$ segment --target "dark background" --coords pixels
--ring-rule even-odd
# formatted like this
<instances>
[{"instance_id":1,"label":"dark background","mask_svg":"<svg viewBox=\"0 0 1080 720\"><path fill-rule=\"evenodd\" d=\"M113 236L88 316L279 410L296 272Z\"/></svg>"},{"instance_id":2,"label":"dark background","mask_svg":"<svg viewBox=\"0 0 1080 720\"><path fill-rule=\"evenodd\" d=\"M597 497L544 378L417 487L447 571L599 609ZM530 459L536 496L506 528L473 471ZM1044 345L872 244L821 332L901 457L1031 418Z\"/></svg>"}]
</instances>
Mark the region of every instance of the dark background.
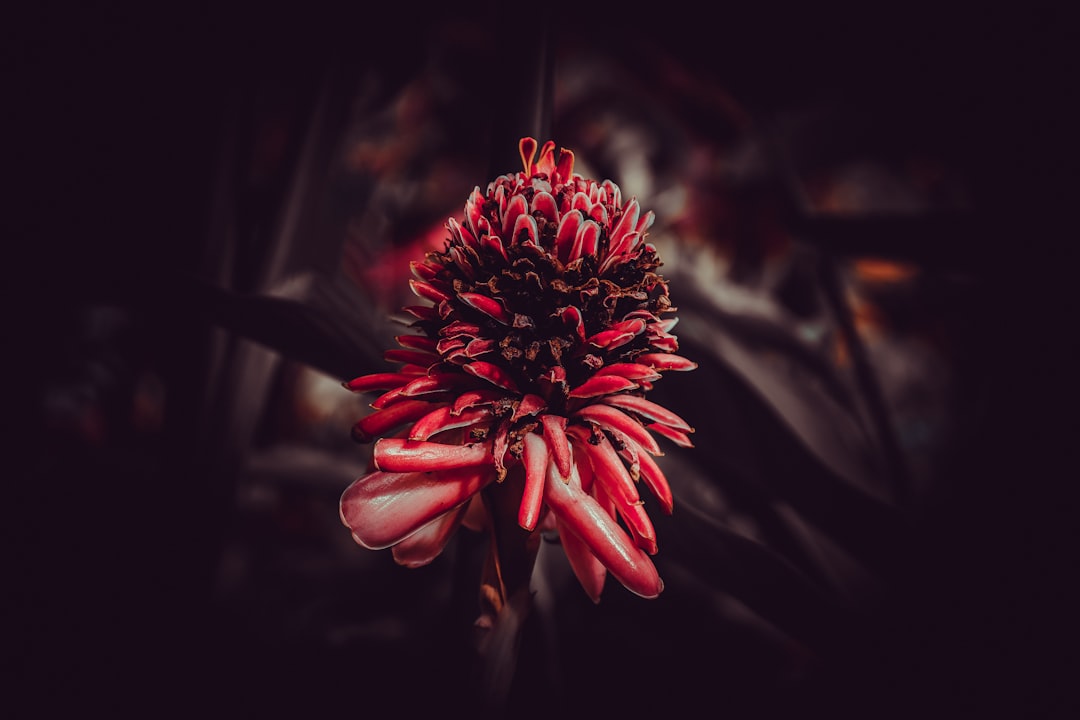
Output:
<instances>
[{"instance_id":1,"label":"dark background","mask_svg":"<svg viewBox=\"0 0 1080 720\"><path fill-rule=\"evenodd\" d=\"M393 580L396 596L373 600L423 626L424 642L319 647L236 622L244 613L215 601L215 571L233 518L228 469L184 449L206 446L198 422L209 328L223 321L188 279L205 273L221 155L229 151L230 111L255 123L261 109L303 112L326 68L368 69L393 83L423 72L432 28L460 19L520 34L520 57L497 56L476 67L476 127L499 105L515 62L527 66L535 17L491 3L459 8L204 7L56 4L5 12L3 26L5 211L5 346L10 471L5 474L5 620L4 675L23 709L11 717L53 716L57 710L112 708L117 714L306 714L475 703L465 643L471 608L450 603L434 623L408 594L429 592L424 580ZM715 658L692 663L694 624L664 620L670 638L648 637L637 654L617 644L604 667L584 668L614 695L581 697L580 707L649 708L688 709L706 701L735 714L795 713L820 708L872 717L953 716L1063 717L1076 708L1075 566L1076 514L1072 452L1073 321L1068 258L1076 231L1063 221L1075 198L1068 99L1075 84L1074 33L1058 8L1026 5L975 10L911 6L720 7L705 16L678 2L657 9L552 7L555 36L631 59L643 38L763 115L825 101L861 109L885 137L930 148L960 173L972 199L960 233L913 243L902 251L926 267L959 267L975 280L962 354L989 387L977 416L958 421L968 429L940 463L949 488L918 521L918 530L866 615L872 632L840 637L814 669L779 693L754 642L719 632ZM99 445L49 419L48 393L81 371L87 354L86 309L119 306L128 329L109 335L105 350L158 369L168 389L168 411L151 437L120 428ZM469 138L470 117L439 118L470 147L484 147L489 128ZM542 679L515 693L521 708L546 707ZM122 389L104 395L103 416L121 412L107 404L130 396ZM233 290L256 290L240 268L233 276ZM612 617L638 617L617 594Z\"/></svg>"}]
</instances>

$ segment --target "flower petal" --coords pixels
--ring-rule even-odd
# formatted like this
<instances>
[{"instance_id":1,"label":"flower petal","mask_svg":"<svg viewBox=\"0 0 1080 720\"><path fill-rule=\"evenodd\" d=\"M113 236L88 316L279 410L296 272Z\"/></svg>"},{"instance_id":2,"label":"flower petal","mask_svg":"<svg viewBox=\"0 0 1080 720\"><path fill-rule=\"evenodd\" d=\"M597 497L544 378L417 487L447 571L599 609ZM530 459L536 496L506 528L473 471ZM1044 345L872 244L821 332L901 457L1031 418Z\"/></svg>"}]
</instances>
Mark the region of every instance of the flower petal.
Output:
<instances>
[{"instance_id":1,"label":"flower petal","mask_svg":"<svg viewBox=\"0 0 1080 720\"><path fill-rule=\"evenodd\" d=\"M592 552L587 544L564 523L556 517L556 528L559 534L560 542L567 557L572 570L588 596L595 604L599 603L607 572L603 564Z\"/></svg>"},{"instance_id":2,"label":"flower petal","mask_svg":"<svg viewBox=\"0 0 1080 720\"><path fill-rule=\"evenodd\" d=\"M564 480L569 477L571 470L571 454L565 430L567 419L561 416L550 414L545 414L540 417L544 431L543 439L548 446L552 460L559 474Z\"/></svg>"},{"instance_id":3,"label":"flower petal","mask_svg":"<svg viewBox=\"0 0 1080 720\"><path fill-rule=\"evenodd\" d=\"M438 406L424 400L404 400L369 414L356 423L353 428L352 435L357 442L369 442L376 437L407 423L413 422L422 417Z\"/></svg>"},{"instance_id":4,"label":"flower petal","mask_svg":"<svg viewBox=\"0 0 1080 720\"><path fill-rule=\"evenodd\" d=\"M626 435L643 449L654 455L659 455L663 454L655 439L637 419L633 418L616 408L605 404L595 403L586 406L577 411L576 416L588 420L595 422L605 429L613 430Z\"/></svg>"},{"instance_id":5,"label":"flower petal","mask_svg":"<svg viewBox=\"0 0 1080 720\"><path fill-rule=\"evenodd\" d=\"M612 498L623 504L629 505L639 501L640 497L626 467L614 448L604 435L600 435L600 443L594 444L590 441L589 432L580 426L569 426L566 432L571 439L575 454L581 454L588 458L597 482L603 485Z\"/></svg>"},{"instance_id":6,"label":"flower petal","mask_svg":"<svg viewBox=\"0 0 1080 720\"><path fill-rule=\"evenodd\" d=\"M666 353L646 353L639 356L635 359L637 363L650 366L658 370L689 371L698 368L697 363L677 355Z\"/></svg>"},{"instance_id":7,"label":"flower petal","mask_svg":"<svg viewBox=\"0 0 1080 720\"><path fill-rule=\"evenodd\" d=\"M608 375L616 375L634 381L653 381L663 377L651 367L638 363L613 363L599 369L596 373L597 376Z\"/></svg>"},{"instance_id":8,"label":"flower petal","mask_svg":"<svg viewBox=\"0 0 1080 720\"><path fill-rule=\"evenodd\" d=\"M664 474L652 457L645 453L640 453L638 457L639 465L639 476L642 482L658 500L665 514L671 515L673 511L673 498L671 489Z\"/></svg>"},{"instance_id":9,"label":"flower petal","mask_svg":"<svg viewBox=\"0 0 1080 720\"><path fill-rule=\"evenodd\" d=\"M400 438L382 438L375 443L373 450L373 460L378 469L390 472L423 472L444 470L492 464L491 444L476 443L460 445L451 445L433 442L417 441Z\"/></svg>"},{"instance_id":10,"label":"flower petal","mask_svg":"<svg viewBox=\"0 0 1080 720\"><path fill-rule=\"evenodd\" d=\"M509 324L513 319L513 314L508 311L501 299L492 298L478 293L467 292L457 295L461 300L471 307L479 311L503 324Z\"/></svg>"},{"instance_id":11,"label":"flower petal","mask_svg":"<svg viewBox=\"0 0 1080 720\"><path fill-rule=\"evenodd\" d=\"M663 583L649 557L639 548L635 546L620 527L600 506L594 499L582 491L576 469L571 470L571 482L565 483L558 480L552 463L549 467L549 474L545 487L545 500L565 527L581 540L612 575L630 591L646 598L655 598L663 591Z\"/></svg>"},{"instance_id":12,"label":"flower petal","mask_svg":"<svg viewBox=\"0 0 1080 720\"><path fill-rule=\"evenodd\" d=\"M524 529L531 532L535 529L542 506L543 488L549 465L549 451L544 439L535 433L529 432L524 435L523 442L522 460L525 470L525 483L518 515L518 523Z\"/></svg>"},{"instance_id":13,"label":"flower petal","mask_svg":"<svg viewBox=\"0 0 1080 720\"><path fill-rule=\"evenodd\" d=\"M614 375L595 375L570 391L569 398L591 398L637 388L637 384L627 378Z\"/></svg>"},{"instance_id":14,"label":"flower petal","mask_svg":"<svg viewBox=\"0 0 1080 720\"><path fill-rule=\"evenodd\" d=\"M463 366L464 370L477 377L487 381L497 386L513 392L518 392L516 385L507 372L500 367L488 362L482 361L475 361Z\"/></svg>"},{"instance_id":15,"label":"flower petal","mask_svg":"<svg viewBox=\"0 0 1080 720\"><path fill-rule=\"evenodd\" d=\"M409 568L421 567L431 563L441 553L460 524L463 516L468 506L466 502L437 518L390 548L396 563Z\"/></svg>"},{"instance_id":16,"label":"flower petal","mask_svg":"<svg viewBox=\"0 0 1080 720\"><path fill-rule=\"evenodd\" d=\"M603 398L601 402L623 409L628 410L654 422L658 422L673 428L687 432L693 432L693 428L683 419L671 411L644 398L632 395L611 395Z\"/></svg>"},{"instance_id":17,"label":"flower petal","mask_svg":"<svg viewBox=\"0 0 1080 720\"><path fill-rule=\"evenodd\" d=\"M412 376L405 375L400 373L375 373L358 377L352 380L343 383L343 386L353 392L360 393L378 390L387 390L399 388L412 380Z\"/></svg>"},{"instance_id":18,"label":"flower petal","mask_svg":"<svg viewBox=\"0 0 1080 720\"><path fill-rule=\"evenodd\" d=\"M689 448L694 447L693 443L686 434L661 423L650 423L647 427L651 430L670 440L680 447Z\"/></svg>"},{"instance_id":19,"label":"flower petal","mask_svg":"<svg viewBox=\"0 0 1080 720\"><path fill-rule=\"evenodd\" d=\"M482 407L473 408L455 415L451 406L442 406L419 419L411 428L408 436L409 440L427 440L434 435L447 430L468 427L491 419L493 414L490 408Z\"/></svg>"},{"instance_id":20,"label":"flower petal","mask_svg":"<svg viewBox=\"0 0 1080 720\"><path fill-rule=\"evenodd\" d=\"M474 467L464 471L436 474L420 472L373 472L359 478L346 489L340 500L339 513L342 522L351 529L356 542L369 549L381 549L400 542L442 514L466 501L494 478L490 468Z\"/></svg>"}]
</instances>

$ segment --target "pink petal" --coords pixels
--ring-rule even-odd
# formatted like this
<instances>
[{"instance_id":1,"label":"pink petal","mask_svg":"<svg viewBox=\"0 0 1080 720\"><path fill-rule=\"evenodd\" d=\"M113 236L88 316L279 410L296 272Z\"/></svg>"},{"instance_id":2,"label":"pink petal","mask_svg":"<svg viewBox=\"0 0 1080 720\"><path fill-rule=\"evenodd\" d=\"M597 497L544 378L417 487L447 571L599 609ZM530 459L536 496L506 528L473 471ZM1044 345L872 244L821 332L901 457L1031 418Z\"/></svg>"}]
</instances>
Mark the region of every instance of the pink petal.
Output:
<instances>
[{"instance_id":1,"label":"pink petal","mask_svg":"<svg viewBox=\"0 0 1080 720\"><path fill-rule=\"evenodd\" d=\"M420 472L373 472L358 479L347 488L341 497L339 511L342 522L351 529L356 542L369 549L382 549L399 542L447 511L465 502L495 477L489 468L474 467L467 470L450 473L433 474Z\"/></svg>"},{"instance_id":2,"label":"pink petal","mask_svg":"<svg viewBox=\"0 0 1080 720\"><path fill-rule=\"evenodd\" d=\"M391 551L395 562L409 568L421 567L431 563L441 553L460 524L468 503L463 504L437 518L403 540L392 546Z\"/></svg>"},{"instance_id":3,"label":"pink petal","mask_svg":"<svg viewBox=\"0 0 1080 720\"><path fill-rule=\"evenodd\" d=\"M545 500L556 515L559 521L587 546L592 553L616 579L632 592L646 598L655 598L662 592L663 584L653 564L647 555L633 544L616 522L606 513L594 499L582 491L576 470L572 470L570 483L565 483L552 475L555 466L551 465L545 487Z\"/></svg>"}]
</instances>

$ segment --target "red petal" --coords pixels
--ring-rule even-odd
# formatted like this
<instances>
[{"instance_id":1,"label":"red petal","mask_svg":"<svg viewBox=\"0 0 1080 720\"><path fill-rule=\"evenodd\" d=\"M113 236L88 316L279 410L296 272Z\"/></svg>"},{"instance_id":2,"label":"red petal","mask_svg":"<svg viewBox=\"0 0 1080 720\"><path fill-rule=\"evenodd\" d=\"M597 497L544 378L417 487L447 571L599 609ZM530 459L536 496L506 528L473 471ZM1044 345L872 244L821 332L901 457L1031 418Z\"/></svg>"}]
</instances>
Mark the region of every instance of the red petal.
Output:
<instances>
[{"instance_id":1,"label":"red petal","mask_svg":"<svg viewBox=\"0 0 1080 720\"><path fill-rule=\"evenodd\" d=\"M472 385L476 382L470 377L456 373L439 373L436 374L418 377L401 388L401 394L406 397L414 397L442 391L458 389L465 385Z\"/></svg>"},{"instance_id":2,"label":"red petal","mask_svg":"<svg viewBox=\"0 0 1080 720\"><path fill-rule=\"evenodd\" d=\"M535 167L534 173L546 174L550 177L553 173L555 169L554 154L555 143L549 140L545 142L540 152L540 155Z\"/></svg>"},{"instance_id":3,"label":"red petal","mask_svg":"<svg viewBox=\"0 0 1080 720\"><path fill-rule=\"evenodd\" d=\"M447 511L465 502L494 478L489 468L470 468L469 470L436 475L422 472L373 472L358 479L345 490L340 501L339 512L342 522L351 529L355 541L368 549L382 549L399 542Z\"/></svg>"},{"instance_id":4,"label":"red petal","mask_svg":"<svg viewBox=\"0 0 1080 720\"><path fill-rule=\"evenodd\" d=\"M518 392L517 387L506 371L494 364L483 361L475 361L463 366L464 370L475 376L487 381L497 386L513 392Z\"/></svg>"},{"instance_id":5,"label":"red petal","mask_svg":"<svg viewBox=\"0 0 1080 720\"><path fill-rule=\"evenodd\" d=\"M653 564L647 555L633 544L616 522L605 512L596 501L581 490L579 481L574 470L569 483L565 483L550 474L545 483L545 500L556 514L559 521L585 544L596 558L630 591L647 598L655 598L662 592L663 584Z\"/></svg>"},{"instance_id":6,"label":"red petal","mask_svg":"<svg viewBox=\"0 0 1080 720\"><path fill-rule=\"evenodd\" d=\"M535 529L542 505L543 489L549 462L549 452L544 440L537 434L531 432L526 434L523 439L523 450L522 459L525 470L525 482L522 499L519 509L518 522L521 527L531 532Z\"/></svg>"},{"instance_id":7,"label":"red petal","mask_svg":"<svg viewBox=\"0 0 1080 720\"><path fill-rule=\"evenodd\" d=\"M649 366L638 363L615 363L605 366L596 372L596 376L611 375L616 375L634 381L650 381L660 379L662 376Z\"/></svg>"},{"instance_id":8,"label":"red petal","mask_svg":"<svg viewBox=\"0 0 1080 720\"><path fill-rule=\"evenodd\" d=\"M661 370L686 371L695 369L698 367L697 363L677 355L665 353L646 353L636 357L636 362Z\"/></svg>"},{"instance_id":9,"label":"red petal","mask_svg":"<svg viewBox=\"0 0 1080 720\"><path fill-rule=\"evenodd\" d=\"M447 470L482 465L490 465L492 461L491 448L490 444L475 443L463 445L449 445L440 443L410 440L401 438L382 438L376 442L373 451L373 458L377 468L384 471L406 472Z\"/></svg>"},{"instance_id":10,"label":"red petal","mask_svg":"<svg viewBox=\"0 0 1080 720\"><path fill-rule=\"evenodd\" d=\"M469 339L474 338L480 334L481 329L478 324L460 320L456 320L439 329L439 335L448 338L459 338L466 335Z\"/></svg>"},{"instance_id":11,"label":"red petal","mask_svg":"<svg viewBox=\"0 0 1080 720\"><path fill-rule=\"evenodd\" d=\"M453 403L452 410L452 414L460 414L465 410L480 405L489 404L496 400L505 397L505 393L499 390L485 388L480 390L468 391L460 395Z\"/></svg>"},{"instance_id":12,"label":"red petal","mask_svg":"<svg viewBox=\"0 0 1080 720\"><path fill-rule=\"evenodd\" d=\"M396 563L409 568L417 568L431 563L442 551L458 527L468 506L466 502L432 521L391 548L392 555Z\"/></svg>"},{"instance_id":13,"label":"red petal","mask_svg":"<svg viewBox=\"0 0 1080 720\"><path fill-rule=\"evenodd\" d=\"M577 231L568 259L572 261L584 256L595 254L597 247L600 232L600 228L595 221L590 219L583 222Z\"/></svg>"},{"instance_id":14,"label":"red petal","mask_svg":"<svg viewBox=\"0 0 1080 720\"><path fill-rule=\"evenodd\" d=\"M500 236L489 233L482 237L480 243L483 248L491 252L500 256L505 262L509 262L509 260L504 245Z\"/></svg>"},{"instance_id":15,"label":"red petal","mask_svg":"<svg viewBox=\"0 0 1080 720\"><path fill-rule=\"evenodd\" d=\"M407 423L413 422L431 411L436 406L429 402L421 400L406 400L376 411L366 416L354 425L352 433L353 438L359 442L368 442L376 437L384 434L397 427Z\"/></svg>"},{"instance_id":16,"label":"red petal","mask_svg":"<svg viewBox=\"0 0 1080 720\"><path fill-rule=\"evenodd\" d=\"M447 430L467 427L492 418L492 411L488 408L473 408L454 415L453 408L446 406L437 409L420 418L411 428L408 437L412 440L427 440L434 435Z\"/></svg>"},{"instance_id":17,"label":"red petal","mask_svg":"<svg viewBox=\"0 0 1080 720\"><path fill-rule=\"evenodd\" d=\"M644 398L631 395L612 395L601 399L604 403L633 412L651 421L658 422L673 428L693 433L693 428L683 419L671 411Z\"/></svg>"},{"instance_id":18,"label":"red petal","mask_svg":"<svg viewBox=\"0 0 1080 720\"><path fill-rule=\"evenodd\" d=\"M609 246L613 252L623 244L624 236L629 233L634 232L637 225L640 211L640 207L635 197L623 208L622 214L609 235ZM619 250L620 254L625 250Z\"/></svg>"},{"instance_id":19,"label":"red petal","mask_svg":"<svg viewBox=\"0 0 1080 720\"><path fill-rule=\"evenodd\" d=\"M516 221L522 216L528 216L528 202L524 195L519 194L512 197L509 202L502 220L501 236L509 239L510 246L516 244L518 239Z\"/></svg>"},{"instance_id":20,"label":"red petal","mask_svg":"<svg viewBox=\"0 0 1080 720\"><path fill-rule=\"evenodd\" d=\"M551 414L543 414L540 419L544 429L544 439L548 446L550 454L559 474L564 480L569 477L571 470L571 455L568 441L564 430L567 421L565 417Z\"/></svg>"},{"instance_id":21,"label":"red petal","mask_svg":"<svg viewBox=\"0 0 1080 720\"><path fill-rule=\"evenodd\" d=\"M400 387L411 380L411 376L398 373L376 373L358 377L352 380L343 383L343 386L352 391L359 393L377 390L387 390Z\"/></svg>"},{"instance_id":22,"label":"red petal","mask_svg":"<svg viewBox=\"0 0 1080 720\"><path fill-rule=\"evenodd\" d=\"M530 137L522 137L519 142L519 150L523 164L524 173L527 177L531 177L532 173L533 160L537 149L537 141Z\"/></svg>"},{"instance_id":23,"label":"red petal","mask_svg":"<svg viewBox=\"0 0 1080 720\"><path fill-rule=\"evenodd\" d=\"M559 220L559 215L557 205L553 196L549 192L541 191L535 194L532 200L530 213L540 212L549 222L555 222Z\"/></svg>"},{"instance_id":24,"label":"red petal","mask_svg":"<svg viewBox=\"0 0 1080 720\"><path fill-rule=\"evenodd\" d=\"M513 319L513 315L505 307L502 300L490 297L477 293L461 293L458 297L468 305L473 308L483 313L504 324L509 324Z\"/></svg>"},{"instance_id":25,"label":"red petal","mask_svg":"<svg viewBox=\"0 0 1080 720\"><path fill-rule=\"evenodd\" d=\"M672 514L673 508L673 497L667 479L655 461L645 453L640 453L638 459L640 464L639 475L645 485L659 501L663 510L668 515Z\"/></svg>"},{"instance_id":26,"label":"red petal","mask_svg":"<svg viewBox=\"0 0 1080 720\"><path fill-rule=\"evenodd\" d=\"M635 337L635 333L629 332L621 332L613 329L600 332L589 338L587 342L595 347L605 349L613 349L624 345Z\"/></svg>"},{"instance_id":27,"label":"red petal","mask_svg":"<svg viewBox=\"0 0 1080 720\"><path fill-rule=\"evenodd\" d=\"M650 423L648 426L649 429L665 437L681 447L690 448L694 447L692 442L686 434L661 423Z\"/></svg>"},{"instance_id":28,"label":"red petal","mask_svg":"<svg viewBox=\"0 0 1080 720\"><path fill-rule=\"evenodd\" d=\"M580 310L574 306L568 306L561 311L561 318L567 325L575 329L576 333L580 340L585 341L585 330L582 316Z\"/></svg>"},{"instance_id":29,"label":"red petal","mask_svg":"<svg viewBox=\"0 0 1080 720\"><path fill-rule=\"evenodd\" d=\"M436 287L432 283L413 279L409 279L409 284L412 290L417 296L431 301L437 303L450 299L450 294Z\"/></svg>"},{"instance_id":30,"label":"red petal","mask_svg":"<svg viewBox=\"0 0 1080 720\"><path fill-rule=\"evenodd\" d=\"M555 170L555 176L553 182L559 182L566 183L572 178L575 158L574 153L566 148L560 148L560 152L557 166Z\"/></svg>"},{"instance_id":31,"label":"red petal","mask_svg":"<svg viewBox=\"0 0 1080 720\"><path fill-rule=\"evenodd\" d=\"M521 418L527 416L535 415L548 407L546 403L540 396L533 394L526 394L518 404L511 418L511 422L515 422Z\"/></svg>"},{"instance_id":32,"label":"red petal","mask_svg":"<svg viewBox=\"0 0 1080 720\"><path fill-rule=\"evenodd\" d=\"M606 568L592 552L587 544L583 541L560 520L556 516L556 528L559 534L560 542L575 575L587 594L594 603L599 603L606 576Z\"/></svg>"},{"instance_id":33,"label":"red petal","mask_svg":"<svg viewBox=\"0 0 1080 720\"><path fill-rule=\"evenodd\" d=\"M556 236L556 251L558 259L563 262L568 262L570 253L579 228L583 221L583 217L581 213L570 210L563 215L559 224Z\"/></svg>"},{"instance_id":34,"label":"red petal","mask_svg":"<svg viewBox=\"0 0 1080 720\"><path fill-rule=\"evenodd\" d=\"M511 236L512 240L512 244L519 244L523 245L531 243L536 246L539 232L535 219L531 216L527 214L523 214L516 219ZM522 232L526 234L522 239ZM517 197L524 198L524 196L518 196Z\"/></svg>"},{"instance_id":35,"label":"red petal","mask_svg":"<svg viewBox=\"0 0 1080 720\"><path fill-rule=\"evenodd\" d=\"M599 444L593 445L587 437L583 438L579 432L589 432L578 426L572 426L567 429L568 436L579 441L574 443L575 453L579 450L588 457L596 479L614 499L623 504L629 505L639 501L640 497L624 463L606 437L602 436Z\"/></svg>"},{"instance_id":36,"label":"red petal","mask_svg":"<svg viewBox=\"0 0 1080 720\"><path fill-rule=\"evenodd\" d=\"M638 445L653 455L662 455L661 450L655 439L638 420L609 405L596 403L584 407L577 412L577 416L597 423L603 427L625 434Z\"/></svg>"},{"instance_id":37,"label":"red petal","mask_svg":"<svg viewBox=\"0 0 1080 720\"><path fill-rule=\"evenodd\" d=\"M591 398L636 388L637 384L627 378L616 375L595 375L570 392L568 397L577 398Z\"/></svg>"}]
</instances>

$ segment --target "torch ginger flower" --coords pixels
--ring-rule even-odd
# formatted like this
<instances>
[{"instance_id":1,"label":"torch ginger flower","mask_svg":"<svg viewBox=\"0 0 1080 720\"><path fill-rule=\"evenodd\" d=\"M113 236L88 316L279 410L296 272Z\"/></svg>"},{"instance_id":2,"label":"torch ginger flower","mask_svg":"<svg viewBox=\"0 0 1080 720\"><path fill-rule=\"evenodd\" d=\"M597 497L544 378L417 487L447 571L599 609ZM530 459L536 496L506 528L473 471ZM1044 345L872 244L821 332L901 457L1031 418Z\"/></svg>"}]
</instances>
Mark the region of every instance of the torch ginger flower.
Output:
<instances>
[{"instance_id":1,"label":"torch ginger flower","mask_svg":"<svg viewBox=\"0 0 1080 720\"><path fill-rule=\"evenodd\" d=\"M654 213L642 213L636 198L624 203L620 189L609 180L598 183L573 173L574 154L546 142L534 164L538 144L530 137L519 142L524 171L496 178L483 194L477 186L465 203L463 222L449 218L446 248L412 264L411 290L429 304L406 307L418 332L397 337L401 348L387 351L384 358L402 365L397 371L365 375L343 384L354 392L383 392L371 404L375 411L354 425L354 439L373 441L373 471L355 481L341 496L340 516L358 544L371 549L392 548L397 563L418 567L436 558L472 506L482 511L481 492L492 483L512 482L521 489L516 521L525 531L555 527L575 574L592 600L597 603L608 571L632 593L656 598L664 586L649 556L657 552L657 538L637 488L643 484L670 515L673 499L667 480L652 457L663 454L653 433L682 446L691 446L687 421L643 396L665 371L693 370L697 364L678 356L670 298L655 247L644 241Z\"/></svg>"}]
</instances>

